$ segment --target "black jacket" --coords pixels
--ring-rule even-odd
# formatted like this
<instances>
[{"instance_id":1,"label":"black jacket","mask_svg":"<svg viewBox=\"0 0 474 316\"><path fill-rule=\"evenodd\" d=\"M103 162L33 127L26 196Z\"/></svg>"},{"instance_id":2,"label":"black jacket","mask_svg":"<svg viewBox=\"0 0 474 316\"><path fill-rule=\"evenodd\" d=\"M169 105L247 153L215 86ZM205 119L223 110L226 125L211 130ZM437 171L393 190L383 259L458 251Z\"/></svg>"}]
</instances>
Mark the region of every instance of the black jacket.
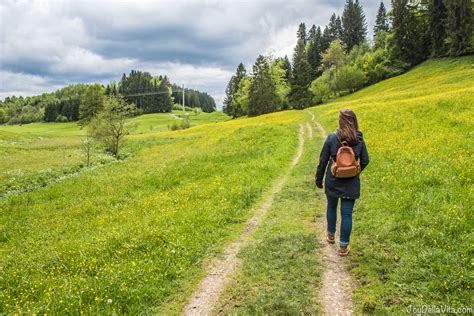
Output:
<instances>
[{"instance_id":1,"label":"black jacket","mask_svg":"<svg viewBox=\"0 0 474 316\"><path fill-rule=\"evenodd\" d=\"M335 178L332 174L331 169L332 161L336 159L337 152L341 145L335 133L328 134L328 136L321 151L320 156L319 164L317 168L315 179L316 183L322 184L325 170L326 170L325 189L326 195L333 197L356 199L360 197L360 180L359 175L351 178ZM368 152L363 137L362 133L358 131L357 134L359 141L357 144L350 144L356 157L359 161L362 170L368 165L369 161Z\"/></svg>"}]
</instances>

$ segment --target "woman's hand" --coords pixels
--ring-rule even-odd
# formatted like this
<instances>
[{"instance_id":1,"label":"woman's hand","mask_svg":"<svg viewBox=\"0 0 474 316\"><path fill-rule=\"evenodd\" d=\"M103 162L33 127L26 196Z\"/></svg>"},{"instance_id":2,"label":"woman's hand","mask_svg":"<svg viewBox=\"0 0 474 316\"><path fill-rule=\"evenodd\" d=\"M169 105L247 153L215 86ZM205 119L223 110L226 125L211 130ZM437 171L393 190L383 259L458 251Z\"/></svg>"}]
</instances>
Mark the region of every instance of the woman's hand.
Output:
<instances>
[{"instance_id":1,"label":"woman's hand","mask_svg":"<svg viewBox=\"0 0 474 316\"><path fill-rule=\"evenodd\" d=\"M323 186L322 182L316 182L316 187L320 189L324 188L323 187Z\"/></svg>"}]
</instances>

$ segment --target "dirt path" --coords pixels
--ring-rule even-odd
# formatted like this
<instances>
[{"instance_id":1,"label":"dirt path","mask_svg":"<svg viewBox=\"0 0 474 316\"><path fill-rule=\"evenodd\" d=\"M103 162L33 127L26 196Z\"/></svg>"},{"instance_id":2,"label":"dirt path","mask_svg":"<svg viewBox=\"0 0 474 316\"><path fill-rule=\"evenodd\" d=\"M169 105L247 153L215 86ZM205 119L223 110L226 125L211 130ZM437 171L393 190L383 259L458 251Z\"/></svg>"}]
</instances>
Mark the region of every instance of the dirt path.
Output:
<instances>
[{"instance_id":1,"label":"dirt path","mask_svg":"<svg viewBox=\"0 0 474 316\"><path fill-rule=\"evenodd\" d=\"M172 113L169 113L169 117L170 116L176 119L181 120L182 118Z\"/></svg>"},{"instance_id":2,"label":"dirt path","mask_svg":"<svg viewBox=\"0 0 474 316\"><path fill-rule=\"evenodd\" d=\"M321 216L318 225L321 247L322 245L322 260L325 270L322 279L322 286L319 294L322 307L322 313L325 315L349 315L353 314L352 295L352 287L351 276L344 266L344 257L339 256L337 252L338 248L337 244L331 245L325 241L326 227L326 216ZM311 120L319 130L323 139L326 139L327 134L323 127L316 121L314 115L308 111L312 118ZM339 215L337 227L340 225L339 219Z\"/></svg>"},{"instance_id":3,"label":"dirt path","mask_svg":"<svg viewBox=\"0 0 474 316\"><path fill-rule=\"evenodd\" d=\"M183 315L206 315L210 314L220 295L233 276L237 263L237 255L240 250L248 241L249 236L262 222L276 195L281 190L294 166L298 163L302 155L304 146L304 127L301 123L299 131L299 142L296 154L292 161L290 166L286 172L272 187L267 198L256 212L254 216L248 220L245 230L242 232L237 241L229 245L221 255L213 260L210 265L210 270L207 276L203 279L196 292L192 295L190 300L183 310Z\"/></svg>"},{"instance_id":4,"label":"dirt path","mask_svg":"<svg viewBox=\"0 0 474 316\"><path fill-rule=\"evenodd\" d=\"M308 132L308 138L309 140L313 140L313 128L312 128L310 123L307 123L306 125Z\"/></svg>"}]
</instances>

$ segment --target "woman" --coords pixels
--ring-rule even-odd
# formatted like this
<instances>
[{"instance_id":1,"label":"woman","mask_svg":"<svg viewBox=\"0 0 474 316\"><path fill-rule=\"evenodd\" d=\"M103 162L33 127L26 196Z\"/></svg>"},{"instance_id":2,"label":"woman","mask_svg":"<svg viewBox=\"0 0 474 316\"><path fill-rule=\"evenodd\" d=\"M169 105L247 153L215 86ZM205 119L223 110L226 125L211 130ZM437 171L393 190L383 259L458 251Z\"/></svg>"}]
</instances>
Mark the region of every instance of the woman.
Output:
<instances>
[{"instance_id":1,"label":"woman","mask_svg":"<svg viewBox=\"0 0 474 316\"><path fill-rule=\"evenodd\" d=\"M355 176L347 178L338 178L334 176L331 170L331 166L335 162L338 149L342 146L340 142L347 142L352 149L356 158L359 162L361 171L369 164L369 158L367 150L362 134L359 130L357 119L355 114L352 110L346 109L339 112L339 128L328 136L321 151L320 156L319 164L317 168L315 181L318 188L323 188L323 178L326 169L325 189L325 193L327 197L327 240L330 244L335 242L335 238L338 202L341 201L340 253L341 257L347 255L349 251L349 244L352 225L352 213L355 201L360 195L360 184L359 173Z\"/></svg>"}]
</instances>

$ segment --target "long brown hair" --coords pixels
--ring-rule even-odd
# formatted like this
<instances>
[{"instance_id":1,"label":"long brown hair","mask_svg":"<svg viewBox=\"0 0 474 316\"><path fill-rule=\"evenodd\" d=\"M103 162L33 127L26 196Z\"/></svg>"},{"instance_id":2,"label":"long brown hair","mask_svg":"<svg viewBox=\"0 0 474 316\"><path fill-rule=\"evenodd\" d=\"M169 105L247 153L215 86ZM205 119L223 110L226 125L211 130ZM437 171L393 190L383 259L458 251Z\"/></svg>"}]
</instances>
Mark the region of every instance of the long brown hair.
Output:
<instances>
[{"instance_id":1,"label":"long brown hair","mask_svg":"<svg viewBox=\"0 0 474 316\"><path fill-rule=\"evenodd\" d=\"M336 134L340 141L346 141L352 144L357 144L359 141L357 136L357 132L359 129L358 123L356 115L352 110L348 109L342 109L339 114L339 127L336 132Z\"/></svg>"}]
</instances>

